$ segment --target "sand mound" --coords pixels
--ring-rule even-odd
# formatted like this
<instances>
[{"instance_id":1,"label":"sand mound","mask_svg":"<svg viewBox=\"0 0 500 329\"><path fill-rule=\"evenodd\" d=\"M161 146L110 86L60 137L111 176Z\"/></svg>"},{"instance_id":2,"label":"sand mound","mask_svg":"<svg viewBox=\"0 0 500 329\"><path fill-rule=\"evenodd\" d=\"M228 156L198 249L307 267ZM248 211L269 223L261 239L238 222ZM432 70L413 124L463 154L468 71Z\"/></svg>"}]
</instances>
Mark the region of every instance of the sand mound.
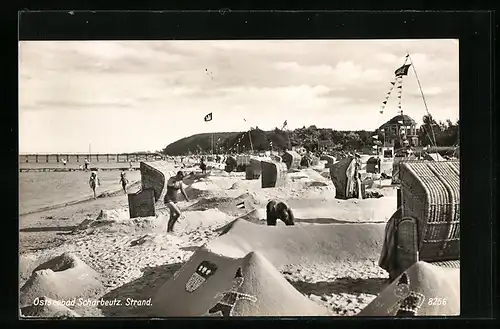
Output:
<instances>
[{"instance_id":1,"label":"sand mound","mask_svg":"<svg viewBox=\"0 0 500 329\"><path fill-rule=\"evenodd\" d=\"M20 302L22 306L28 306L32 305L37 297L39 298L44 296L61 301L84 296L91 295L98 292L103 288L98 275L95 271L75 256L69 253L65 253L47 262L40 265L34 270L32 275L20 290Z\"/></svg>"},{"instance_id":2,"label":"sand mound","mask_svg":"<svg viewBox=\"0 0 500 329\"><path fill-rule=\"evenodd\" d=\"M257 190L261 188L261 182L258 180L241 180L234 182L229 188L229 190Z\"/></svg>"},{"instance_id":3,"label":"sand mound","mask_svg":"<svg viewBox=\"0 0 500 329\"><path fill-rule=\"evenodd\" d=\"M148 217L129 218L128 209L124 208L125 209L111 210L102 210L96 219L88 218L78 225L73 232L73 234L85 233L86 234L94 234L103 232L108 233L114 233L118 232L123 233L154 232L165 228L166 220L164 216Z\"/></svg>"},{"instance_id":4,"label":"sand mound","mask_svg":"<svg viewBox=\"0 0 500 329\"><path fill-rule=\"evenodd\" d=\"M220 207L221 205L225 205L229 204L233 202L233 198L229 197L212 197L210 198L202 198L197 202L191 205L184 210L189 211L202 211L206 210Z\"/></svg>"},{"instance_id":5,"label":"sand mound","mask_svg":"<svg viewBox=\"0 0 500 329\"><path fill-rule=\"evenodd\" d=\"M402 274L382 292L365 308L358 314L361 316L395 316L402 307L415 311L415 315L424 316L448 316L460 314L460 269L448 268L436 266L425 262L417 262ZM407 316L412 314L405 312Z\"/></svg>"},{"instance_id":6,"label":"sand mound","mask_svg":"<svg viewBox=\"0 0 500 329\"><path fill-rule=\"evenodd\" d=\"M175 229L183 232L188 233L193 231L197 231L203 228L208 228L219 227L226 224L234 219L218 209L210 209L205 211L191 211L182 213L181 217L176 224Z\"/></svg>"},{"instance_id":7,"label":"sand mound","mask_svg":"<svg viewBox=\"0 0 500 329\"><path fill-rule=\"evenodd\" d=\"M129 213L124 209L116 209L112 210L102 210L99 214L96 219L90 218L86 219L75 228L75 231L92 231L92 229L103 226L112 224L118 220L124 218Z\"/></svg>"},{"instance_id":8,"label":"sand mound","mask_svg":"<svg viewBox=\"0 0 500 329\"><path fill-rule=\"evenodd\" d=\"M330 264L342 262L352 262L369 260L377 261L381 251L384 238L385 224L336 224L293 226L279 226L273 227L254 224L242 219L238 219L221 228L222 235L206 244L203 248L214 253L231 257L242 257L248 253L255 251L259 252L277 268L290 264L304 265L325 264Z\"/></svg>"},{"instance_id":9,"label":"sand mound","mask_svg":"<svg viewBox=\"0 0 500 329\"><path fill-rule=\"evenodd\" d=\"M208 180L202 180L192 184L185 189L186 193L190 199L195 199L204 197L209 198L215 196L216 192L222 189L214 181Z\"/></svg>"},{"instance_id":10,"label":"sand mound","mask_svg":"<svg viewBox=\"0 0 500 329\"><path fill-rule=\"evenodd\" d=\"M311 168L307 168L309 169L303 169L302 172L304 175L310 179L322 182L327 182L332 183L324 177L319 173L313 169Z\"/></svg>"},{"instance_id":11,"label":"sand mound","mask_svg":"<svg viewBox=\"0 0 500 329\"><path fill-rule=\"evenodd\" d=\"M80 317L80 315L74 311L70 309L62 303L58 301L48 298L44 296L36 300L35 305L28 306L21 309L21 314L26 317L40 317L61 318L76 317Z\"/></svg>"},{"instance_id":12,"label":"sand mound","mask_svg":"<svg viewBox=\"0 0 500 329\"><path fill-rule=\"evenodd\" d=\"M224 315L229 316L287 315L328 315L327 310L312 302L295 290L265 258L257 253L251 253L238 258L232 258L214 254L200 248L183 267L169 280L161 287L152 302L152 316L198 316L203 315L220 316ZM220 304L219 302L230 304L234 302L234 307ZM233 290L238 294L232 293L225 293ZM235 280L235 276L243 278Z\"/></svg>"},{"instance_id":13,"label":"sand mound","mask_svg":"<svg viewBox=\"0 0 500 329\"><path fill-rule=\"evenodd\" d=\"M19 256L19 272L21 281L25 281L28 280L31 275L33 271L43 260L41 261L37 255L29 254L24 254Z\"/></svg>"},{"instance_id":14,"label":"sand mound","mask_svg":"<svg viewBox=\"0 0 500 329\"><path fill-rule=\"evenodd\" d=\"M213 209L217 209L228 214L238 216L250 210L254 209L261 203L265 201L258 199L255 193L244 193L239 196L235 198L231 197L219 197L203 198L186 208L185 211L203 211Z\"/></svg>"}]
</instances>

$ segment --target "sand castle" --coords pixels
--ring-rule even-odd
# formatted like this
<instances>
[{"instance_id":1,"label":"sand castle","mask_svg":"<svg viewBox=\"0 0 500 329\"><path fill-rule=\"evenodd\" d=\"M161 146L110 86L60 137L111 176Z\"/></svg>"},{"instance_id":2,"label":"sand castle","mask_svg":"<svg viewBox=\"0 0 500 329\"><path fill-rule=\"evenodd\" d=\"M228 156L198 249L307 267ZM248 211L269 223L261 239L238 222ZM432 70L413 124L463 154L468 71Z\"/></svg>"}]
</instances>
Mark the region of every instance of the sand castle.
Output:
<instances>
[{"instance_id":1,"label":"sand castle","mask_svg":"<svg viewBox=\"0 0 500 329\"><path fill-rule=\"evenodd\" d=\"M20 290L20 302L21 306L31 306L37 298L48 297L57 300L69 300L80 297L90 296L101 291L103 287L99 279L99 274L75 256L69 253L65 253L35 268L32 275Z\"/></svg>"}]
</instances>

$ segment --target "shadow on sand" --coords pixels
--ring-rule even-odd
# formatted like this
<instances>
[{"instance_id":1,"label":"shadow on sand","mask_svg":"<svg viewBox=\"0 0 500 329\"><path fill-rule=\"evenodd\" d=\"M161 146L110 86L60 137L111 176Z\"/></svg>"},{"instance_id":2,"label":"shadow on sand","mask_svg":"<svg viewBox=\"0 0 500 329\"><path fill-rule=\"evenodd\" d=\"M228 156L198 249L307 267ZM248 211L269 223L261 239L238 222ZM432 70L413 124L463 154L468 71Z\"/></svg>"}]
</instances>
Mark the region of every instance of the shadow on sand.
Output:
<instances>
[{"instance_id":1,"label":"shadow on sand","mask_svg":"<svg viewBox=\"0 0 500 329\"><path fill-rule=\"evenodd\" d=\"M389 285L388 279L380 278L356 279L347 277L343 278L339 278L332 282L327 282L323 281L312 283L300 281L289 281L291 285L295 287L300 293L308 295L313 294L317 295L346 293L351 294L366 294L377 295Z\"/></svg>"},{"instance_id":2,"label":"shadow on sand","mask_svg":"<svg viewBox=\"0 0 500 329\"><path fill-rule=\"evenodd\" d=\"M48 232L52 231L53 232L64 232L71 231L75 230L77 226L61 226L57 227L36 227L26 228L20 229L20 232Z\"/></svg>"},{"instance_id":3,"label":"shadow on sand","mask_svg":"<svg viewBox=\"0 0 500 329\"><path fill-rule=\"evenodd\" d=\"M111 291L102 297L106 301L120 300L122 305L106 306L101 306L100 308L104 317L145 317L152 316L151 311L151 307L145 306L133 306L127 305L127 299L144 300L153 299L161 286L169 279L182 267L183 263L175 263L175 264L156 266L158 267L147 267L142 269L143 276L135 280L125 284Z\"/></svg>"}]
</instances>

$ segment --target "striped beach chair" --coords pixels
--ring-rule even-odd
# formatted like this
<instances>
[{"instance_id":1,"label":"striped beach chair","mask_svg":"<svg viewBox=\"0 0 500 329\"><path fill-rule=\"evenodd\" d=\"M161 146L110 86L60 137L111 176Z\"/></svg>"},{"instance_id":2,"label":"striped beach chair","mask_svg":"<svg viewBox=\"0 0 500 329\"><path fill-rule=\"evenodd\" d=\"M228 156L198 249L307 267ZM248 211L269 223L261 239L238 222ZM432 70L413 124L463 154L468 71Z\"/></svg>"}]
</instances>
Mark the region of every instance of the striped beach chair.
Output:
<instances>
[{"instance_id":1,"label":"striped beach chair","mask_svg":"<svg viewBox=\"0 0 500 329\"><path fill-rule=\"evenodd\" d=\"M397 222L397 226L395 230L395 267L390 273L390 277L395 278L405 270L418 261L424 261L440 266L460 268L460 166L459 161L436 161L414 160L401 163L399 175L401 181L400 194L401 217Z\"/></svg>"}]
</instances>

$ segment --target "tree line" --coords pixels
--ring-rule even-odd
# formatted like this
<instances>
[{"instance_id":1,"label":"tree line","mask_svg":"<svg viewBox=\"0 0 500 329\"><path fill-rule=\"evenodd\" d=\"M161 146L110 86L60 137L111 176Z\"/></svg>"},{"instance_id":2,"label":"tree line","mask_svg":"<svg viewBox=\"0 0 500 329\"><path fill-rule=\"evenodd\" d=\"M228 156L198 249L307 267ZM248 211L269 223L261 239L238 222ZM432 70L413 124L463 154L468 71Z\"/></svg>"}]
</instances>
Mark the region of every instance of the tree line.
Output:
<instances>
[{"instance_id":1,"label":"tree line","mask_svg":"<svg viewBox=\"0 0 500 329\"><path fill-rule=\"evenodd\" d=\"M217 153L226 153L251 151L265 151L269 150L282 151L296 147L303 147L310 152L316 152L325 147L336 150L355 151L373 147L378 139L372 137L378 135L378 131L368 131L364 130L354 131L340 131L329 128L318 128L314 125L307 127L298 128L293 130L283 130L276 128L271 131L266 131L254 126L250 131L237 133L216 133L216 139L212 144L211 134L199 134L184 138L167 146L162 152L169 155L212 153L212 149ZM450 120L436 122L431 116L426 115L422 119L422 123L417 132L421 146L434 145L434 137L438 146L453 146L459 143L459 121L454 123Z\"/></svg>"}]
</instances>

